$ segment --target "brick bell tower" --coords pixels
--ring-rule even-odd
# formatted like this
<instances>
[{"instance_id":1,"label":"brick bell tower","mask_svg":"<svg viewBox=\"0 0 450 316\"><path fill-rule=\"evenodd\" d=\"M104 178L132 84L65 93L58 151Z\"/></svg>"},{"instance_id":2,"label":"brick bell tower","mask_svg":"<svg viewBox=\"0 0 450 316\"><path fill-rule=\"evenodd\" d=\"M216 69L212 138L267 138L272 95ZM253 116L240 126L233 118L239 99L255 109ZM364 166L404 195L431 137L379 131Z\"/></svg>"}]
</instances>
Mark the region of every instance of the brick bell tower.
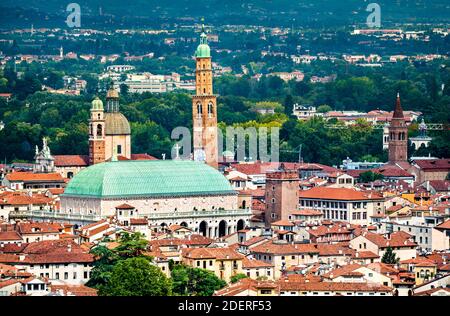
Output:
<instances>
[{"instance_id":1,"label":"brick bell tower","mask_svg":"<svg viewBox=\"0 0 450 316\"><path fill-rule=\"evenodd\" d=\"M105 161L105 123L103 103L97 96L92 102L91 110L90 111L91 115L89 127L90 132L89 137L89 166L97 163L101 163Z\"/></svg>"},{"instance_id":2,"label":"brick bell tower","mask_svg":"<svg viewBox=\"0 0 450 316\"><path fill-rule=\"evenodd\" d=\"M200 161L204 161L209 165L218 169L218 147L217 116L217 104L216 97L213 93L213 79L211 57L210 52L210 48L207 42L207 36L202 26L202 32L200 38L200 43L195 53L196 61L196 94L192 97L193 115L193 138L194 160Z\"/></svg>"},{"instance_id":3,"label":"brick bell tower","mask_svg":"<svg viewBox=\"0 0 450 316\"><path fill-rule=\"evenodd\" d=\"M408 157L407 154L408 139L407 141L408 133L408 128L407 128L400 99L400 95L398 94L395 108L391 122L389 128L389 142L388 147L389 163L393 164L399 162L406 162Z\"/></svg>"}]
</instances>

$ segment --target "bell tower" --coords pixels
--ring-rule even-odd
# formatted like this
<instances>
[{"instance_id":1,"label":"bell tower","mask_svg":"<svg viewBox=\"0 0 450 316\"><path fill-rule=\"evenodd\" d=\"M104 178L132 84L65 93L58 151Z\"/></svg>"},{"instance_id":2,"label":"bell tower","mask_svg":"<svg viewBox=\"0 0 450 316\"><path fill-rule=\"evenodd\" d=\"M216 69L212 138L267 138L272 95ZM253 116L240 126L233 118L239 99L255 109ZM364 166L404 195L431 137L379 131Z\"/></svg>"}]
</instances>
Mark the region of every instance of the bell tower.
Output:
<instances>
[{"instance_id":1,"label":"bell tower","mask_svg":"<svg viewBox=\"0 0 450 316\"><path fill-rule=\"evenodd\" d=\"M408 131L406 124L400 99L400 95L398 94L395 108L391 122L389 128L389 140L388 149L389 159L389 163L405 162L407 161Z\"/></svg>"},{"instance_id":2,"label":"bell tower","mask_svg":"<svg viewBox=\"0 0 450 316\"><path fill-rule=\"evenodd\" d=\"M89 164L91 165L105 161L105 123L103 103L97 96L92 102L91 111L90 109L91 116L89 124L89 128L90 132L89 137Z\"/></svg>"},{"instance_id":3,"label":"bell tower","mask_svg":"<svg viewBox=\"0 0 450 316\"><path fill-rule=\"evenodd\" d=\"M209 165L218 169L218 148L217 113L217 104L216 97L213 93L213 79L211 57L210 52L210 48L207 41L207 36L202 26L202 32L200 36L200 42L195 53L196 63L196 94L192 97L193 115L193 138L194 160L200 161L204 161Z\"/></svg>"}]
</instances>

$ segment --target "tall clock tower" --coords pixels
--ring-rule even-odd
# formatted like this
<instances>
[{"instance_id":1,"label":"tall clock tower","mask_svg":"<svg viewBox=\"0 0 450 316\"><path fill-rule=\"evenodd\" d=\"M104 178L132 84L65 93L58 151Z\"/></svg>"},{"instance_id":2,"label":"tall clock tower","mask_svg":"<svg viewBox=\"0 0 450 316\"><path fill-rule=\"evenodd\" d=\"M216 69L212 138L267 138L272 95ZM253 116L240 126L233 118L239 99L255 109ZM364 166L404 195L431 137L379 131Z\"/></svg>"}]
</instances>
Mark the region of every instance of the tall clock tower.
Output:
<instances>
[{"instance_id":1,"label":"tall clock tower","mask_svg":"<svg viewBox=\"0 0 450 316\"><path fill-rule=\"evenodd\" d=\"M400 95L398 94L395 108L391 122L389 128L389 140L388 149L389 159L389 163L394 164L400 162L406 162L408 157L407 155L408 139L408 128L407 128L400 99Z\"/></svg>"},{"instance_id":2,"label":"tall clock tower","mask_svg":"<svg viewBox=\"0 0 450 316\"><path fill-rule=\"evenodd\" d=\"M89 165L100 163L105 161L105 126L104 109L102 101L97 97L92 101L91 116L89 124L90 133L89 134Z\"/></svg>"},{"instance_id":3,"label":"tall clock tower","mask_svg":"<svg viewBox=\"0 0 450 316\"><path fill-rule=\"evenodd\" d=\"M192 97L193 115L193 138L194 160L203 161L214 168L218 168L218 142L217 119L217 104L216 97L213 93L213 78L210 48L207 42L207 36L203 27L200 37L200 43L195 53L196 63L196 94Z\"/></svg>"}]
</instances>

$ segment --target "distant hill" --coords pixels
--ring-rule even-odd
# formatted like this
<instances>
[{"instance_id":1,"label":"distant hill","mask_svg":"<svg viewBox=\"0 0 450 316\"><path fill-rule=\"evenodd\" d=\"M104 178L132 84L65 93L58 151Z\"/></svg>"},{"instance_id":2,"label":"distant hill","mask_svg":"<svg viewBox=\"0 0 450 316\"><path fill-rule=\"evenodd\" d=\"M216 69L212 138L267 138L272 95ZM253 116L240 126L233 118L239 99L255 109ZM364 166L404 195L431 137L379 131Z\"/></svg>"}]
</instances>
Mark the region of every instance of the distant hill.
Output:
<instances>
[{"instance_id":1,"label":"distant hill","mask_svg":"<svg viewBox=\"0 0 450 316\"><path fill-rule=\"evenodd\" d=\"M405 23L412 22L450 22L450 2L445 0L308 0L163 0L72 0L80 4L83 16L89 20L93 18L98 19L104 18L111 19L111 15L127 24L139 23L154 24L167 22L180 23L198 21L203 16L209 23L232 24L251 24L297 26L306 26L310 25L321 26L337 25L344 26L349 23L364 23L365 17L369 14L364 10L369 2L375 2L381 5L382 11L382 21L387 22ZM69 1L51 0L2 0L0 7L14 8L13 15L9 14L12 9L0 10L0 26L4 27L13 23L17 24L33 22L38 25L64 23L65 9Z\"/></svg>"}]
</instances>

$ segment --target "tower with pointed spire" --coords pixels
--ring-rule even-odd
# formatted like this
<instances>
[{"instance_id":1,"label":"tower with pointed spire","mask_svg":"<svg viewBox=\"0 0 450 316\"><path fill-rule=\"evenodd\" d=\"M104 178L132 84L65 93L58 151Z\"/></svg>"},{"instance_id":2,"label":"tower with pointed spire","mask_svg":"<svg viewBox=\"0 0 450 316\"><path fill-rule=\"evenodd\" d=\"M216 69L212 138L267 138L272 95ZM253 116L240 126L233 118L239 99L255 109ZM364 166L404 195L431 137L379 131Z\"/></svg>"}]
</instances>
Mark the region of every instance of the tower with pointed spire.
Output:
<instances>
[{"instance_id":1,"label":"tower with pointed spire","mask_svg":"<svg viewBox=\"0 0 450 316\"><path fill-rule=\"evenodd\" d=\"M202 31L200 37L200 43L197 48L195 53L196 63L196 92L192 99L193 113L193 138L194 160L204 161L209 165L216 168L218 167L218 142L217 119L217 104L216 97L213 93L213 80L211 56L207 35L202 24Z\"/></svg>"},{"instance_id":2,"label":"tower with pointed spire","mask_svg":"<svg viewBox=\"0 0 450 316\"><path fill-rule=\"evenodd\" d=\"M405 120L401 104L400 95L398 92L396 104L391 122L389 128L389 134L388 157L389 163L394 164L400 162L406 162L408 157L407 155L408 139L408 131Z\"/></svg>"}]
</instances>

